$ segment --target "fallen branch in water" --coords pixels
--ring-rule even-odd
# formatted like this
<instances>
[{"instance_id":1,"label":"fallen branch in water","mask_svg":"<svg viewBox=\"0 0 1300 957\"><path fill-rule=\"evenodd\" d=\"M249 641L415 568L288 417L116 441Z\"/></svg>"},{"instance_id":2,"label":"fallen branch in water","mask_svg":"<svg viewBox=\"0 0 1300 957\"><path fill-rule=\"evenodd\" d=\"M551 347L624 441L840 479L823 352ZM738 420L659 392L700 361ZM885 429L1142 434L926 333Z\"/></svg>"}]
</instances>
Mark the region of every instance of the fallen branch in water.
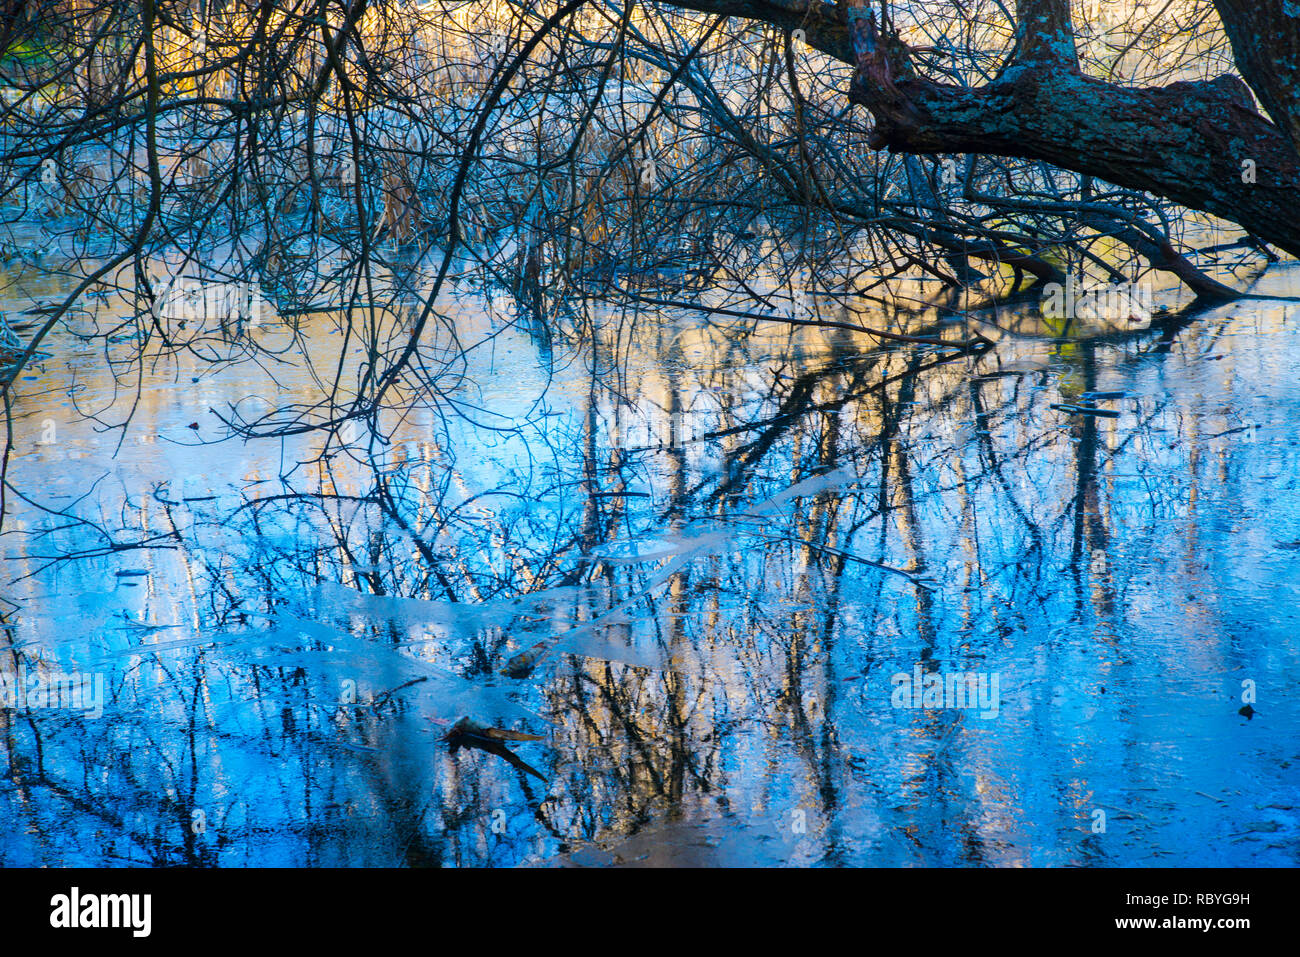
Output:
<instances>
[{"instance_id":1,"label":"fallen branch in water","mask_svg":"<svg viewBox=\"0 0 1300 957\"><path fill-rule=\"evenodd\" d=\"M405 682L392 689L383 692L376 696L368 706L373 710L377 710L384 705L388 703L396 693L414 685L424 682L428 680L428 676L421 676Z\"/></svg>"},{"instance_id":2,"label":"fallen branch in water","mask_svg":"<svg viewBox=\"0 0 1300 957\"><path fill-rule=\"evenodd\" d=\"M1121 414L1117 411L1104 409L1091 406L1081 406L1069 404L1053 403L1049 408L1071 414L1078 414L1109 418L1119 418Z\"/></svg>"}]
</instances>

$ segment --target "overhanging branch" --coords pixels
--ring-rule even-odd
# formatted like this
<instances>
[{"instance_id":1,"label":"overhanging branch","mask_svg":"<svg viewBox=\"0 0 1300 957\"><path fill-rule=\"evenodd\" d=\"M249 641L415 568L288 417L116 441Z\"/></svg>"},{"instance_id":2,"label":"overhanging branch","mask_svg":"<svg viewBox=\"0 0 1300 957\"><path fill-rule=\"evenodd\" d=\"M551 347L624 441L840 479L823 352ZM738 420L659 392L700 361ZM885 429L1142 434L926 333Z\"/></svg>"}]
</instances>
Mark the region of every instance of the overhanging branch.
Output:
<instances>
[{"instance_id":1,"label":"overhanging branch","mask_svg":"<svg viewBox=\"0 0 1300 957\"><path fill-rule=\"evenodd\" d=\"M1300 218L1294 214L1300 193L1300 157L1292 141L1300 135L1290 97L1300 103L1294 68L1272 67L1290 86L1270 97L1291 122L1286 131L1255 111L1248 90L1239 79L1226 75L1204 83L1181 82L1162 87L1139 88L1119 86L1078 72L1069 0L1017 0L1019 46L1008 69L979 89L939 83L914 74L906 45L871 13L865 0L842 0L839 6L800 0L684 0L673 5L804 29L809 45L856 66L849 99L869 109L876 124L868 145L913 154L976 153L1039 160L1124 187L1143 190L1239 224L1266 241L1300 256ZM1221 10L1238 12L1255 2L1282 12L1282 0L1215 0ZM1255 36L1253 43L1266 50L1268 41ZM1248 160L1252 176L1242 175Z\"/></svg>"}]
</instances>

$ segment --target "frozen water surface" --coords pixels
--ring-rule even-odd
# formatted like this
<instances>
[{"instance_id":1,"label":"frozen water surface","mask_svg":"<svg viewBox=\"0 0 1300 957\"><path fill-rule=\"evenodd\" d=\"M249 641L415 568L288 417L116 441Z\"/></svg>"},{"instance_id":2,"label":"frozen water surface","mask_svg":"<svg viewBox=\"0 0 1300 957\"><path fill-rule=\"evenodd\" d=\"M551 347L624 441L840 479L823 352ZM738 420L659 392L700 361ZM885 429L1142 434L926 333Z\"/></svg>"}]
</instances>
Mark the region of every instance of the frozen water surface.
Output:
<instances>
[{"instance_id":1,"label":"frozen water surface","mask_svg":"<svg viewBox=\"0 0 1300 957\"><path fill-rule=\"evenodd\" d=\"M929 865L1295 865L1300 854L1300 523L1296 306L1252 300L1204 313L1189 325L1055 337L1022 315L985 324L997 347L977 355L879 346L847 331L772 331L647 315L622 347L622 374L585 346L549 343L466 304L466 328L490 328L454 394L465 416L414 409L378 444L364 433L323 466L321 434L247 441L229 436L214 411L269 409L311 394L310 378L290 361L273 371L238 363L213 374L195 359L144 367L138 392L106 376L101 356L71 335L51 339L17 390L11 505L2 545L7 599L1 671L102 676L102 716L42 707L0 711L0 865L199 864L227 865L806 864ZM460 718L540 738L509 745L540 777L482 748L449 748L443 737ZM997 695L980 708L950 695L968 676ZM1294 294L1300 271L1275 266L1258 288ZM1094 403L1115 418L1052 408ZM954 680L926 699L925 676ZM136 402L128 429L109 428Z\"/></svg>"}]
</instances>

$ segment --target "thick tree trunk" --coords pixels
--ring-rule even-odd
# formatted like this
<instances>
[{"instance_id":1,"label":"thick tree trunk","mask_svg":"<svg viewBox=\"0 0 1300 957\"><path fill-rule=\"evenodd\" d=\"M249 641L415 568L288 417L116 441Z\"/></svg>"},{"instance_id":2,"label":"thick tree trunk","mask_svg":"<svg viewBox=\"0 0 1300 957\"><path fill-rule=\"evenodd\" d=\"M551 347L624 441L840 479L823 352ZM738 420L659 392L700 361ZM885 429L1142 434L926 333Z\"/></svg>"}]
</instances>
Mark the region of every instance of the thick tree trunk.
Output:
<instances>
[{"instance_id":1,"label":"thick tree trunk","mask_svg":"<svg viewBox=\"0 0 1300 957\"><path fill-rule=\"evenodd\" d=\"M771 22L789 29L803 29L810 45L857 66L849 98L871 111L875 124L870 146L911 154L979 153L1040 160L1125 187L1141 189L1237 223L1264 240L1300 257L1300 119L1295 108L1300 104L1300 19L1286 14L1293 0L1216 0L1241 69L1280 126L1255 111L1247 84L1228 74L1211 81L1146 88L1123 87L1079 73L1068 0L1016 0L1017 38L1012 58L992 83L974 89L939 83L914 75L907 48L866 9L866 0L848 0L840 7L800 0L685 0L680 6Z\"/></svg>"},{"instance_id":2,"label":"thick tree trunk","mask_svg":"<svg viewBox=\"0 0 1300 957\"><path fill-rule=\"evenodd\" d=\"M990 85L971 89L936 83L910 74L903 45L859 8L849 8L848 19L857 68L849 99L870 109L876 122L870 145L906 153L982 153L1042 160L1122 186L1145 190L1235 222L1293 254L1300 255L1300 158L1287 135L1254 110L1246 84L1227 75L1205 83L1178 83L1156 88L1126 88L1081 74L1061 44L1042 42L1030 47L1037 55L1017 58ZM1065 4L1067 0L1038 0L1041 5Z\"/></svg>"},{"instance_id":3,"label":"thick tree trunk","mask_svg":"<svg viewBox=\"0 0 1300 957\"><path fill-rule=\"evenodd\" d=\"M1236 66L1275 123L1288 138L1295 149L1300 152L1300 5L1293 0L1213 0L1233 49Z\"/></svg>"}]
</instances>

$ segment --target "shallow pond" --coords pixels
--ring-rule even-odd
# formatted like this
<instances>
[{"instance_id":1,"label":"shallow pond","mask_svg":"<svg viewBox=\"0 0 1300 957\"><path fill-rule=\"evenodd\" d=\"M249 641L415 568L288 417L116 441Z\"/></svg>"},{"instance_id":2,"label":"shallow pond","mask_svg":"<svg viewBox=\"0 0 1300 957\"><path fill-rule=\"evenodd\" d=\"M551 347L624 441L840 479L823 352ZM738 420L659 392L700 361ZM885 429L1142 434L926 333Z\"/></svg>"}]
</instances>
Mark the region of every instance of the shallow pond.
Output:
<instances>
[{"instance_id":1,"label":"shallow pond","mask_svg":"<svg viewBox=\"0 0 1300 957\"><path fill-rule=\"evenodd\" d=\"M768 330L663 314L583 348L548 342L470 304L463 314L477 344L436 412L418 403L386 426L384 443L360 433L322 466L320 434L249 440L225 437L221 414L309 399L315 382L299 364L233 363L214 373L199 355L143 366L129 382L108 376L102 345L61 333L19 380L3 549L8 614L0 638L10 680L75 676L103 687L99 707L0 710L0 864L427 865L607 864L1044 865L1292 865L1300 859L1300 530L1296 305L1250 300L1164 330L1100 330L1064 339L1025 314L981 327L997 344L973 355L913 345L885 348L849 330ZM530 739L444 739L462 717ZM1256 289L1295 295L1300 269L1275 267ZM42 292L10 287L8 307ZM322 342L332 331L322 318L307 335Z\"/></svg>"}]
</instances>

